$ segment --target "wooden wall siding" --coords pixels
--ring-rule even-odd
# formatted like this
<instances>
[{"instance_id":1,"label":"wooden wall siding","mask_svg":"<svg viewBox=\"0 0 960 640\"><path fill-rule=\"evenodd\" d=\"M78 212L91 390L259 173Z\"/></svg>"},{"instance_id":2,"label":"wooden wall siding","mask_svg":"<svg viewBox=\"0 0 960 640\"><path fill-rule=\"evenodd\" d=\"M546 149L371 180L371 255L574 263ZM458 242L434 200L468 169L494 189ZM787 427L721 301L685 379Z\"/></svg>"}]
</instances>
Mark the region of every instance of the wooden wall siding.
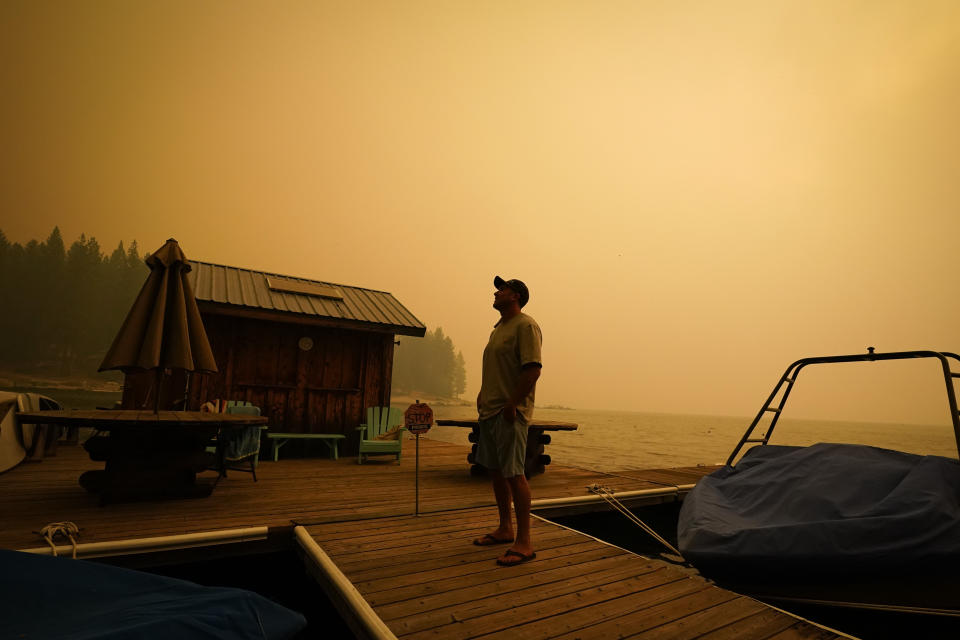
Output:
<instances>
[{"instance_id":1,"label":"wooden wall siding","mask_svg":"<svg viewBox=\"0 0 960 640\"><path fill-rule=\"evenodd\" d=\"M219 372L211 374L186 374L177 371L166 379L161 396L161 408L172 408L172 402L187 395L189 410L198 410L204 402L217 399L244 400L259 406L273 430L300 433L342 433L349 439L341 449L346 454L355 453L358 436L355 428L365 420L366 407L388 405L390 400L394 342L394 334L388 334L219 315L203 315L204 323ZM155 378L153 372L126 375L123 397L124 408L138 408L146 402ZM297 345L302 337L312 338L314 345L310 351L302 351ZM295 450L302 443L292 442L287 448Z\"/></svg>"},{"instance_id":2,"label":"wooden wall siding","mask_svg":"<svg viewBox=\"0 0 960 640\"><path fill-rule=\"evenodd\" d=\"M204 315L204 322L220 372L196 377L190 387L190 408L198 408L204 401L218 398L248 401L260 407L270 419L273 430L293 432L342 433L349 438L344 451L349 454L355 451L357 436L355 429L364 420L366 406L389 404L394 343L392 334L266 321L232 316ZM302 351L297 345L302 337L312 338L314 345L310 351Z\"/></svg>"},{"instance_id":3,"label":"wooden wall siding","mask_svg":"<svg viewBox=\"0 0 960 640\"><path fill-rule=\"evenodd\" d=\"M156 383L156 374L152 371L126 374L121 399L121 407L125 409L140 409L145 408L152 409L154 405L154 396ZM172 373L163 377L160 388L160 409L173 408L174 403L184 398L188 374L182 371L173 371Z\"/></svg>"}]
</instances>

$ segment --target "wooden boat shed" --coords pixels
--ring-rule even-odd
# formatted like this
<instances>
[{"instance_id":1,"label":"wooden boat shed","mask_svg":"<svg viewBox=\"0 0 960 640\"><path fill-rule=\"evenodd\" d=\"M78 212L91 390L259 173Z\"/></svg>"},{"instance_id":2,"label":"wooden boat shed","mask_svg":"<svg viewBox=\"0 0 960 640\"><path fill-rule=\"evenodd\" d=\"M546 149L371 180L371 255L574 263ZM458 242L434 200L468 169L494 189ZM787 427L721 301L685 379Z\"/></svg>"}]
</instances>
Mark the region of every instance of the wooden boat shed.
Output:
<instances>
[{"instance_id":1,"label":"wooden boat shed","mask_svg":"<svg viewBox=\"0 0 960 640\"><path fill-rule=\"evenodd\" d=\"M161 404L171 407L186 394L186 409L195 410L208 400L246 400L260 407L272 430L296 433L340 433L346 436L346 453L356 452L356 426L364 421L367 406L384 406L390 403L395 335L424 336L426 327L390 293L191 260L190 280L219 371L213 374L174 374L161 397ZM145 396L153 377L141 375L127 375L123 399L124 408L137 408Z\"/></svg>"}]
</instances>

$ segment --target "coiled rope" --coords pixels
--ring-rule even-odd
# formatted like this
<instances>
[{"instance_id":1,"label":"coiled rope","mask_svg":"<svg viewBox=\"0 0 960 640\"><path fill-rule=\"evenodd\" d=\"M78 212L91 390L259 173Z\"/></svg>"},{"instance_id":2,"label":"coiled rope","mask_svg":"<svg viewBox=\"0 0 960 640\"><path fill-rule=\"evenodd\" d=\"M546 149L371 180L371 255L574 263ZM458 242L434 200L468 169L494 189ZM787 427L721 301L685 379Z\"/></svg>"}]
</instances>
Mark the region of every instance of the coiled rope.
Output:
<instances>
[{"instance_id":1,"label":"coiled rope","mask_svg":"<svg viewBox=\"0 0 960 640\"><path fill-rule=\"evenodd\" d=\"M73 552L72 556L75 560L77 556L77 543L76 538L79 537L79 528L75 523L67 521L51 523L42 528L39 533L46 541L50 545L53 556L57 556L57 551L54 539L58 537L69 539L73 547Z\"/></svg>"},{"instance_id":2,"label":"coiled rope","mask_svg":"<svg viewBox=\"0 0 960 640\"><path fill-rule=\"evenodd\" d=\"M682 556L678 550L659 534L625 506L615 497L614 493L610 488L596 484L587 487L588 491L597 495L604 499L611 507L618 511L652 537L666 547L669 551L677 556L680 561L683 561Z\"/></svg>"}]
</instances>

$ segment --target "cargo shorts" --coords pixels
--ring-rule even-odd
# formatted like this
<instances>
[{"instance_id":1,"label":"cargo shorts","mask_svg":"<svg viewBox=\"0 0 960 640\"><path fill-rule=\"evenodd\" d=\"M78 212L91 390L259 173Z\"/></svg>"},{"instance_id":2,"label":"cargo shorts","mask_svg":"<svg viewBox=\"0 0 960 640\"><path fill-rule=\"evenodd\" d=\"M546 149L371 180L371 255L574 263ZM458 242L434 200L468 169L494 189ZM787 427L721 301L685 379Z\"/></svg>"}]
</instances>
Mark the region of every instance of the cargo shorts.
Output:
<instances>
[{"instance_id":1,"label":"cargo shorts","mask_svg":"<svg viewBox=\"0 0 960 640\"><path fill-rule=\"evenodd\" d=\"M524 475L528 427L521 414L517 413L516 420L511 423L505 421L501 412L492 417L478 420L478 444L476 462L490 470L497 470L505 478Z\"/></svg>"}]
</instances>

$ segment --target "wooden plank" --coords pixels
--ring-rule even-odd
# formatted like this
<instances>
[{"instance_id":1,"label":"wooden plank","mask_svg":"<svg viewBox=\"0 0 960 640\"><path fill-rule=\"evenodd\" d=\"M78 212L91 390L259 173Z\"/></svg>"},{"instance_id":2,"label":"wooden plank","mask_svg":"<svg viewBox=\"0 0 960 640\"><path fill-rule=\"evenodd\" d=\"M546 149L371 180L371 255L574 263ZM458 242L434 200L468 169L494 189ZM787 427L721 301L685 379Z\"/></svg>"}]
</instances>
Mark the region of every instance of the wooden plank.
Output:
<instances>
[{"instance_id":1,"label":"wooden plank","mask_svg":"<svg viewBox=\"0 0 960 640\"><path fill-rule=\"evenodd\" d=\"M362 392L365 399L364 407L377 406L384 406L384 400L381 393L382 365L382 355L380 342L376 336L371 335L366 339L365 352L366 356L365 377L363 384L364 391Z\"/></svg>"},{"instance_id":2,"label":"wooden plank","mask_svg":"<svg viewBox=\"0 0 960 640\"><path fill-rule=\"evenodd\" d=\"M683 577L658 583L648 581L628 585L627 589L610 591L610 597L600 588L583 591L587 594L582 598L575 595L560 602L554 600L541 602L511 610L510 616L500 616L496 619L484 619L462 626L454 624L432 630L428 634L412 635L411 638L440 637L448 638L463 637L506 637L520 639L547 638L573 630L581 630L592 623L644 609L652 609L654 604L679 602L684 597L705 590L705 584ZM463 634L471 629L476 630L473 634ZM575 637L584 637L578 633Z\"/></svg>"},{"instance_id":3,"label":"wooden plank","mask_svg":"<svg viewBox=\"0 0 960 640\"><path fill-rule=\"evenodd\" d=\"M597 560L616 556L623 557L624 553L611 547L602 548L586 543L568 547L568 553L548 558L538 555L536 562L510 568L510 577L520 577L533 575L559 568L576 566ZM364 587L364 596L374 607L427 596L461 588L465 585L463 576L455 573L443 579L438 579L433 582L417 583L404 587L376 591L379 585L372 581ZM487 565L489 569L481 568L470 575L469 585L495 584L504 579L504 568L495 566L494 559L500 552L495 552L489 559Z\"/></svg>"},{"instance_id":4,"label":"wooden plank","mask_svg":"<svg viewBox=\"0 0 960 640\"><path fill-rule=\"evenodd\" d=\"M456 578L473 573L485 574L478 579L502 577L502 569L495 575L491 575L490 571L498 570L493 561L502 551L488 551L490 556L453 566L433 567L421 571L383 578L368 576L363 580L350 579L361 590L391 591L397 589L428 583L441 582L446 579ZM588 541L576 544L538 550L538 564L531 563L514 568L519 572L529 570L529 567L538 566L549 560L566 560L580 552L589 550L593 547Z\"/></svg>"},{"instance_id":5,"label":"wooden plank","mask_svg":"<svg viewBox=\"0 0 960 640\"><path fill-rule=\"evenodd\" d=\"M754 600L741 596L697 612L674 621L628 637L646 640L680 640L713 636L715 640L727 638L757 637L757 632L764 625L736 625L741 621L761 613L770 614L763 622L775 622L777 626L768 632L772 633L781 630L793 624L794 620L773 609L768 608ZM720 628L724 629L723 633L715 634ZM731 631L735 631L737 635L726 635Z\"/></svg>"},{"instance_id":6,"label":"wooden plank","mask_svg":"<svg viewBox=\"0 0 960 640\"><path fill-rule=\"evenodd\" d=\"M207 398L227 398L232 391L234 382L238 377L237 369L238 367L238 352L242 339L240 336L240 329L235 323L225 323L225 331L227 339L227 360L225 369L222 376L215 376L218 380L217 389L218 393Z\"/></svg>"},{"instance_id":7,"label":"wooden plank","mask_svg":"<svg viewBox=\"0 0 960 640\"><path fill-rule=\"evenodd\" d=\"M231 376L223 390L224 394L223 398L228 399L241 392L241 386L248 384L255 384L261 382L257 375L257 323L239 322L232 329L232 342L231 347L232 359Z\"/></svg>"},{"instance_id":8,"label":"wooden plank","mask_svg":"<svg viewBox=\"0 0 960 640\"><path fill-rule=\"evenodd\" d=\"M683 617L733 599L737 595L718 588L710 586L700 579L690 578L688 582L673 583L666 588L638 594L633 598L621 601L617 607L605 606L602 611L578 610L574 615L550 617L540 629L529 626L513 637L530 639L544 637L542 627L548 626L554 631L562 627L564 632L561 636L553 633L552 637L570 640L574 638L597 638L624 637L675 621Z\"/></svg>"},{"instance_id":9,"label":"wooden plank","mask_svg":"<svg viewBox=\"0 0 960 640\"><path fill-rule=\"evenodd\" d=\"M276 333L278 340L278 355L276 383L293 390L296 386L296 381L299 332L295 325L277 325L273 329Z\"/></svg>"},{"instance_id":10,"label":"wooden plank","mask_svg":"<svg viewBox=\"0 0 960 640\"><path fill-rule=\"evenodd\" d=\"M344 346L338 335L332 334L328 337L323 373L320 385L327 388L341 388L345 386L342 378L344 351ZM325 398L322 428L323 432L341 432L343 417L338 414L338 401L342 404L342 394L326 392L322 394Z\"/></svg>"},{"instance_id":11,"label":"wooden plank","mask_svg":"<svg viewBox=\"0 0 960 640\"><path fill-rule=\"evenodd\" d=\"M471 544L467 537L459 536L442 547L433 546L429 553L425 550L421 550L388 560L382 558L368 559L364 550L353 554L364 556L364 560L352 563L344 562L341 569L350 576L351 580L357 582L370 579L380 581L390 577L401 576L437 569L441 570L467 568L478 563L482 568L489 564L492 554L496 557L504 551L504 547L499 547L491 551L491 547L479 547ZM583 537L571 532L550 532L543 535L537 535L535 540L538 550L538 558L546 557L545 548L560 555L568 547L583 543Z\"/></svg>"},{"instance_id":12,"label":"wooden plank","mask_svg":"<svg viewBox=\"0 0 960 640\"><path fill-rule=\"evenodd\" d=\"M395 347L393 335L386 335L382 337L383 345L384 360L383 365L384 374L383 381L383 405L387 406L391 404L392 390L392 374L394 365Z\"/></svg>"},{"instance_id":13,"label":"wooden plank","mask_svg":"<svg viewBox=\"0 0 960 640\"><path fill-rule=\"evenodd\" d=\"M839 637L827 629L819 628L803 621L799 621L790 627L782 631L769 636L769 640L831 640Z\"/></svg>"},{"instance_id":14,"label":"wooden plank","mask_svg":"<svg viewBox=\"0 0 960 640\"><path fill-rule=\"evenodd\" d=\"M694 484L707 473L699 474L686 471L670 470L652 470L634 471L634 470L618 472L618 475L660 484L676 486L677 485ZM709 469L715 470L721 468L721 466L709 467Z\"/></svg>"},{"instance_id":15,"label":"wooden plank","mask_svg":"<svg viewBox=\"0 0 960 640\"><path fill-rule=\"evenodd\" d=\"M499 597L494 598L494 608L485 614L473 616L474 608L470 606L467 620L459 618L454 622L404 636L411 638L446 637L475 637L499 631L505 631L518 638L537 627L539 632L543 631L543 619L578 613L583 608L601 604L606 612L611 603L619 600L625 603L633 600L632 596L641 592L673 592L681 583L682 577L668 576L661 570L598 584L580 585L573 589L565 588L561 585L553 589L539 588L526 595L527 604L520 595L513 595L509 601ZM556 631L551 621L546 624Z\"/></svg>"},{"instance_id":16,"label":"wooden plank","mask_svg":"<svg viewBox=\"0 0 960 640\"><path fill-rule=\"evenodd\" d=\"M742 638L765 638L783 631L796 624L797 620L776 610L764 607L762 610L747 617L736 620L705 634L697 637L703 640L738 640Z\"/></svg>"},{"instance_id":17,"label":"wooden plank","mask_svg":"<svg viewBox=\"0 0 960 640\"><path fill-rule=\"evenodd\" d=\"M411 566L426 567L432 564L439 566L446 562L463 563L473 557L488 558L492 547L487 547L472 545L471 536L459 535L453 538L449 536L437 536L422 540L418 538L415 544L399 550L395 547L372 549L368 547L351 548L342 544L338 548L325 545L325 551L338 553L338 566L358 579L363 579L363 571L375 571L379 577L384 577L393 572L407 572ZM583 537L573 532L561 530L536 534L534 543L539 549L546 546L558 547L581 542ZM502 551L505 547L494 545Z\"/></svg>"},{"instance_id":18,"label":"wooden plank","mask_svg":"<svg viewBox=\"0 0 960 640\"><path fill-rule=\"evenodd\" d=\"M401 562L407 556L416 557L421 549L431 545L434 550L446 547L465 547L464 551L482 550L491 548L472 544L472 540L482 535L479 531L463 531L460 524L445 527L438 523L437 529L426 532L376 531L369 536L323 542L324 548L336 552L347 561L350 554L360 554L367 558L375 557L379 554L392 554L393 563ZM572 540L582 540L583 536L569 530L534 526L533 535L537 540L551 541ZM495 523L492 518L486 529L492 529Z\"/></svg>"},{"instance_id":19,"label":"wooden plank","mask_svg":"<svg viewBox=\"0 0 960 640\"><path fill-rule=\"evenodd\" d=\"M361 388L363 348L361 342L361 336L346 332L341 337L347 345L346 352L348 357L344 358L344 368L342 373L344 384L356 389L356 393L342 396L344 404L343 411L343 423L340 432L349 437L356 437L355 427L362 423L360 416L364 408L362 404L363 398Z\"/></svg>"},{"instance_id":20,"label":"wooden plank","mask_svg":"<svg viewBox=\"0 0 960 640\"><path fill-rule=\"evenodd\" d=\"M438 610L454 616L461 605L467 604L473 609L479 601L493 596L513 603L516 593L534 594L533 588L542 585L567 584L574 586L581 584L603 584L614 579L636 575L651 570L650 566L626 566L619 555L589 561L574 565L560 567L528 575L504 578L500 580L476 585L471 584L429 596L396 602L378 607L377 612L386 621L424 616ZM421 628L436 626L423 621L415 624ZM408 620L397 625L407 625L413 631L414 621Z\"/></svg>"},{"instance_id":21,"label":"wooden plank","mask_svg":"<svg viewBox=\"0 0 960 640\"><path fill-rule=\"evenodd\" d=\"M333 523L322 523L315 525L305 525L312 536L323 536L324 543L338 539L352 539L359 532L373 532L380 530L400 532L404 530L415 531L422 530L424 518L410 515L361 521L349 520ZM462 525L463 511L459 510L445 513L431 514L431 526L442 526L447 522L456 522ZM474 520L479 527L489 526L497 522L496 514L492 509L485 514L489 517Z\"/></svg>"}]
</instances>

